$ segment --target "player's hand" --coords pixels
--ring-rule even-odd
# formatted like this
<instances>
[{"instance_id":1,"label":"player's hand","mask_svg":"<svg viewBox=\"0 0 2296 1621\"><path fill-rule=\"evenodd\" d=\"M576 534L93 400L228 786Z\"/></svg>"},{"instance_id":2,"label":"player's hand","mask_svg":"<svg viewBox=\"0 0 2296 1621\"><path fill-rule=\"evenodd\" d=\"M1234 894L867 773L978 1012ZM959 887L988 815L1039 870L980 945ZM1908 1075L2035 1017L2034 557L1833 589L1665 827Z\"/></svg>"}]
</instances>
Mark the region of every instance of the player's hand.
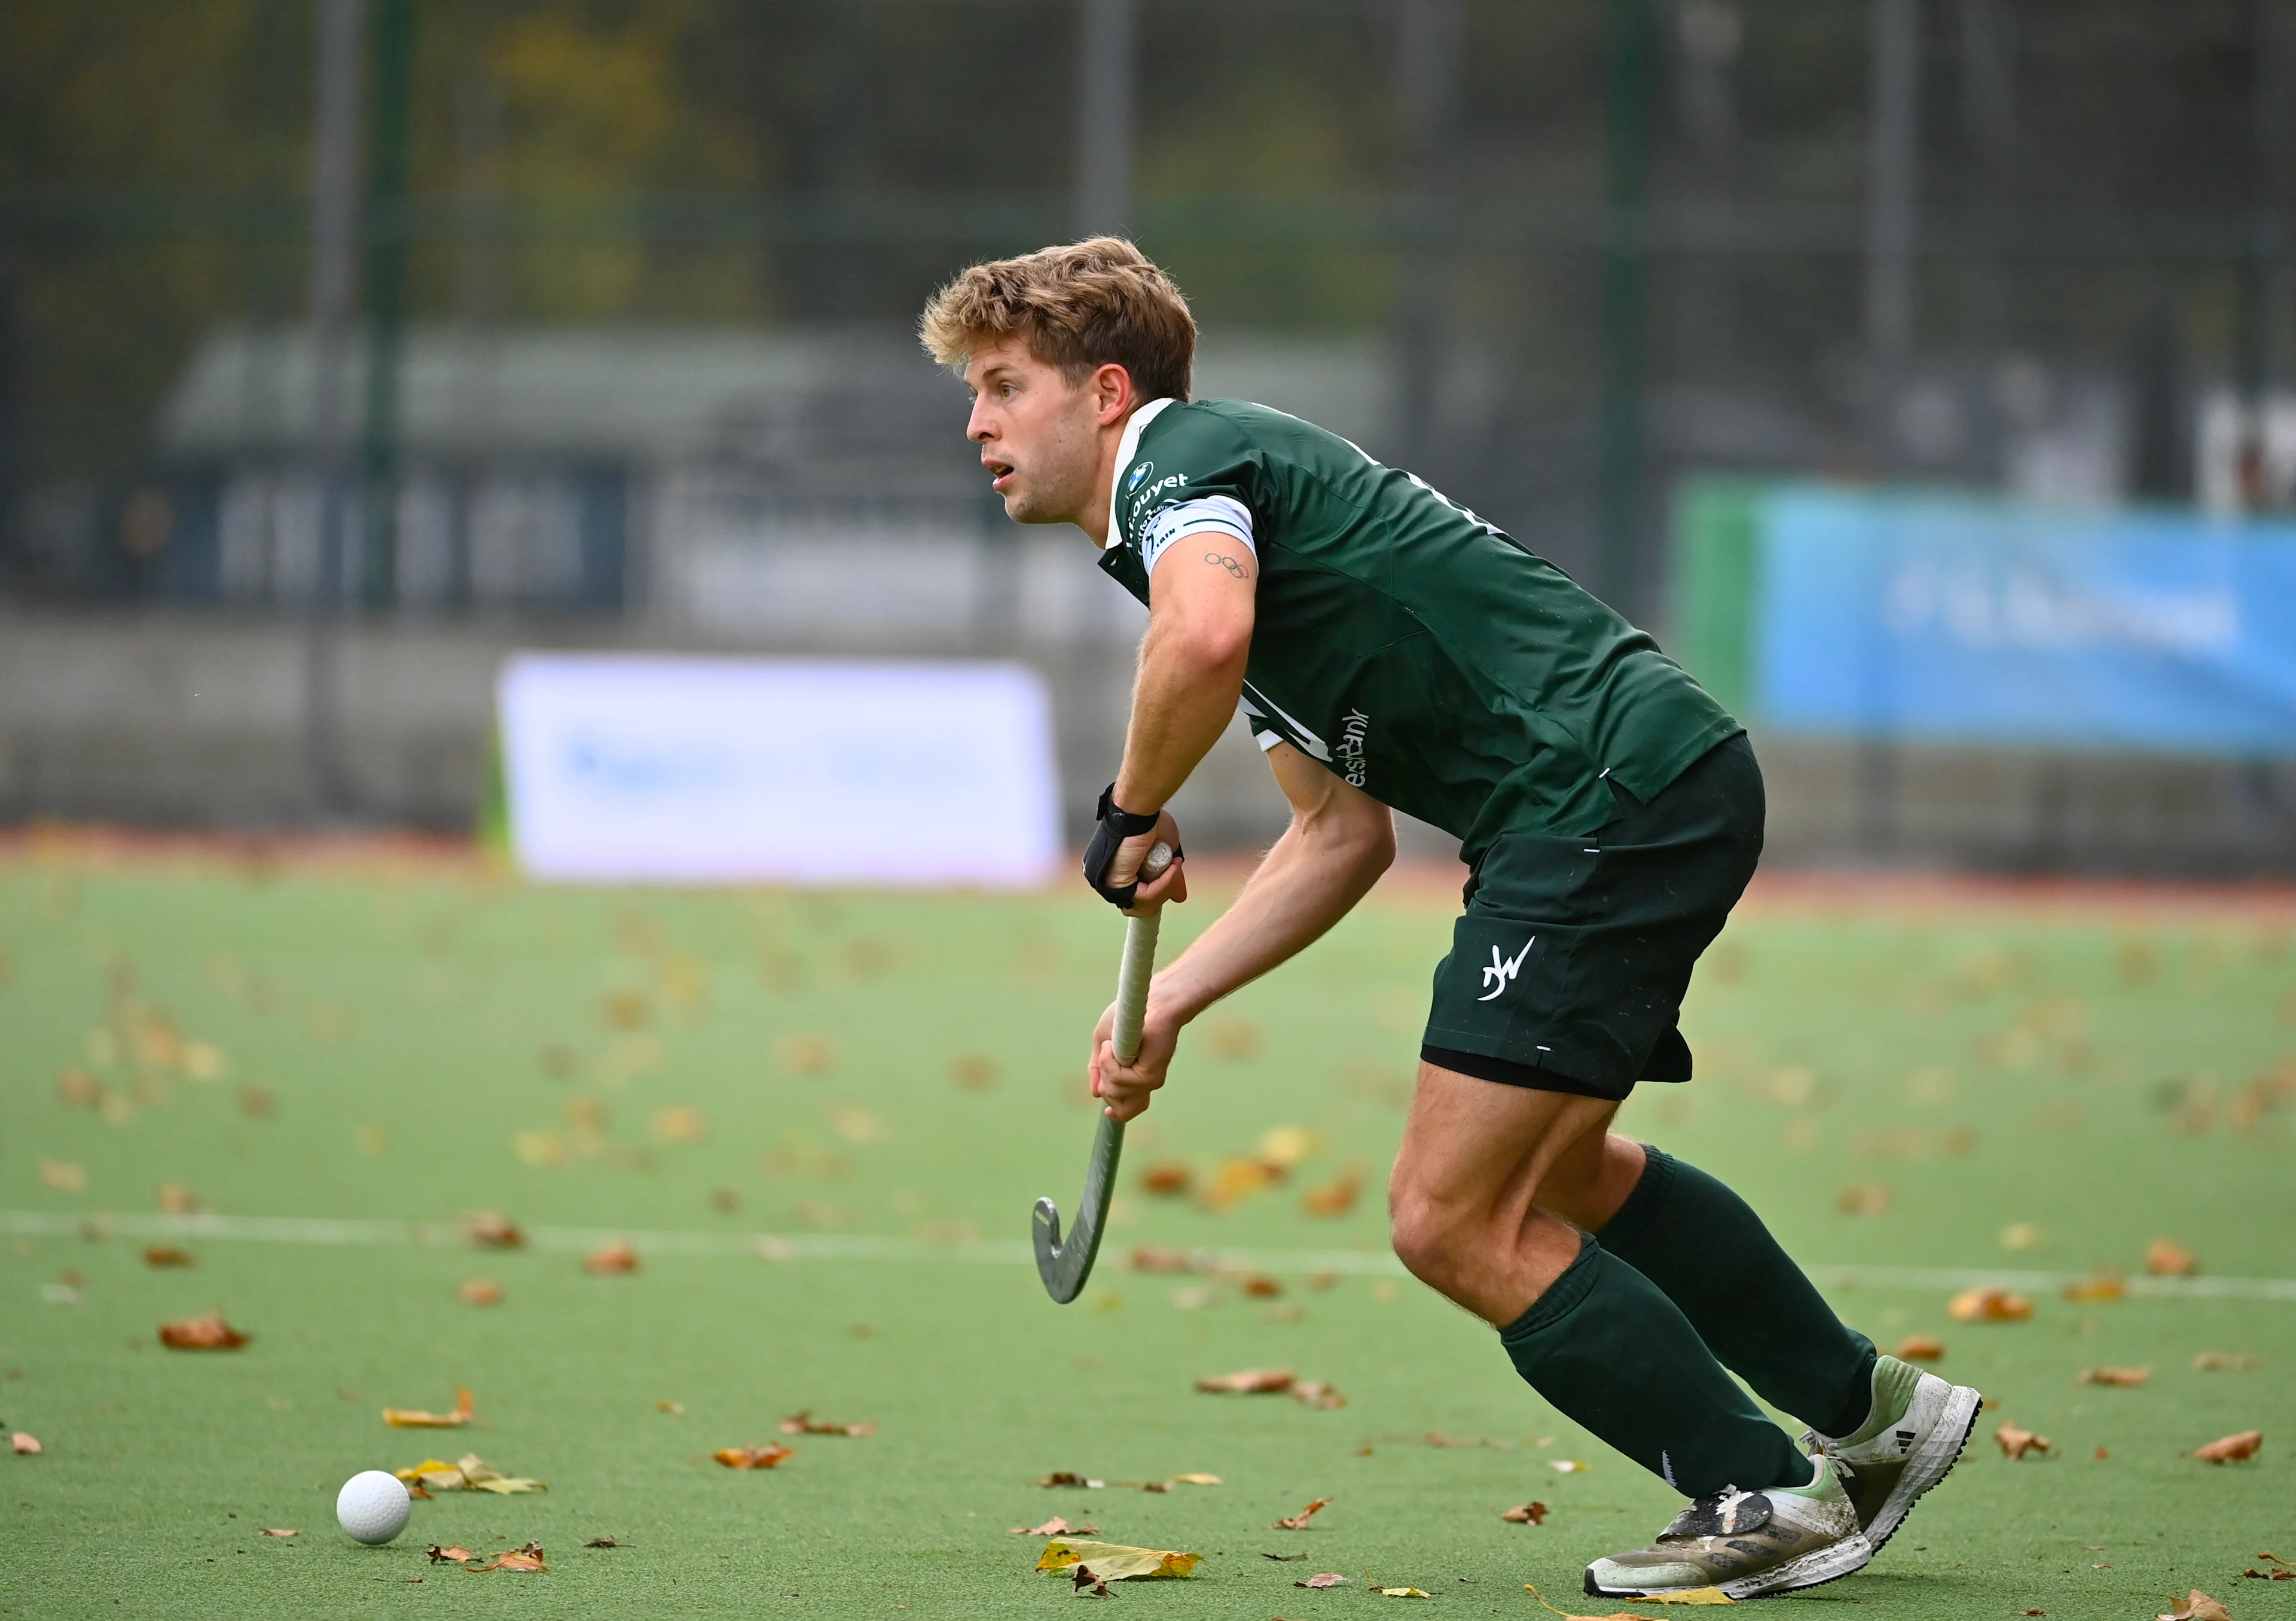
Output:
<instances>
[{"instance_id":1,"label":"player's hand","mask_svg":"<svg viewBox=\"0 0 2296 1621\"><path fill-rule=\"evenodd\" d=\"M1168 809L1160 813L1153 829L1122 840L1110 864L1107 881L1112 888L1134 880L1150 849L1160 841L1177 851L1182 847L1176 822ZM1185 856L1176 856L1158 879L1142 883L1136 893L1133 905L1125 911L1128 916L1155 909L1165 904L1184 902L1187 896L1185 871Z\"/></svg>"},{"instance_id":2,"label":"player's hand","mask_svg":"<svg viewBox=\"0 0 2296 1621\"><path fill-rule=\"evenodd\" d=\"M1088 1069L1093 1094L1103 1101L1106 1114L1121 1122L1129 1121L1147 1110L1154 1091L1162 1086L1178 1040L1180 1024L1159 1009L1152 998L1144 1019L1140 1052L1131 1067L1119 1064L1112 1051L1113 1004L1103 1014L1095 1031Z\"/></svg>"}]
</instances>

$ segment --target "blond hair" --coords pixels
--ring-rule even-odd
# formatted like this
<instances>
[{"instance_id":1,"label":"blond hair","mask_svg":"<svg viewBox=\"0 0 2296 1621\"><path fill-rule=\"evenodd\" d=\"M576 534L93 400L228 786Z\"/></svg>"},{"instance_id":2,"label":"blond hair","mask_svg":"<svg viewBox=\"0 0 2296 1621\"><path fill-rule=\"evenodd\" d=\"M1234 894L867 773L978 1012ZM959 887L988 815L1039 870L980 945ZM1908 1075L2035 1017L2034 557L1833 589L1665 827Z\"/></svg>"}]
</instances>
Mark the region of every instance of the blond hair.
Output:
<instances>
[{"instance_id":1,"label":"blond hair","mask_svg":"<svg viewBox=\"0 0 2296 1621\"><path fill-rule=\"evenodd\" d=\"M1170 278L1126 239L1100 237L968 267L939 291L925 307L919 328L922 343L937 362L960 372L980 344L1018 333L1036 359L1061 369L1075 382L1103 364L1124 366L1140 399L1189 398L1196 329L1186 302Z\"/></svg>"}]
</instances>

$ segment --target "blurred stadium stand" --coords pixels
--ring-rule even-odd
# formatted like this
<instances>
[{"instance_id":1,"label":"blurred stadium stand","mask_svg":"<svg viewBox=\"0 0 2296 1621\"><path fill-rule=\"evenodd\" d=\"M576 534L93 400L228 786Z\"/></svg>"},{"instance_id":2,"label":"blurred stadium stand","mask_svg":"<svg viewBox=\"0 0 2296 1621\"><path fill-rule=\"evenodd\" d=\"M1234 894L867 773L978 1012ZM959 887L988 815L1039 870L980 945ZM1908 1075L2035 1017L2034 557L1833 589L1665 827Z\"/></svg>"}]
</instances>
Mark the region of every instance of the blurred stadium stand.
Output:
<instances>
[{"instance_id":1,"label":"blurred stadium stand","mask_svg":"<svg viewBox=\"0 0 2296 1621\"><path fill-rule=\"evenodd\" d=\"M1138 613L1093 569L1080 537L1005 524L961 440L962 395L908 337L922 295L966 259L1120 225L1177 272L1206 327L1197 389L1297 409L1471 503L1685 650L1697 645L1669 516L1705 475L1987 491L2045 508L2165 503L2234 527L2296 505L2296 0L702 0L679 8L542 0L27 0L1 12L0 468L0 819L79 816L196 825L471 824L487 774L492 671L521 645L1027 657L1051 675L1072 816L1113 768ZM1773 733L1758 715L1780 859L2220 873L2288 870L2296 818L2280 756ZM1281 812L1257 762L1241 746L1216 754L1185 808L1207 845L1266 838ZM312 135L336 105L350 301L316 322ZM314 75L322 17L358 49Z\"/></svg>"}]
</instances>

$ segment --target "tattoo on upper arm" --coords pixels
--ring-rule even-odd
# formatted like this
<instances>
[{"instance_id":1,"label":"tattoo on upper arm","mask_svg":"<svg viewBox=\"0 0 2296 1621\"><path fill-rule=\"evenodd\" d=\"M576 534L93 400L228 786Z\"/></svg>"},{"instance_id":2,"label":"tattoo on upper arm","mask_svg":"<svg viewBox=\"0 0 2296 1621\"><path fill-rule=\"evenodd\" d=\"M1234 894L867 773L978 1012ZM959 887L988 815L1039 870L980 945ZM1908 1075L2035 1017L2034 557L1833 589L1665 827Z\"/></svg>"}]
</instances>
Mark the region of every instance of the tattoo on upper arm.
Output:
<instances>
[{"instance_id":1,"label":"tattoo on upper arm","mask_svg":"<svg viewBox=\"0 0 2296 1621\"><path fill-rule=\"evenodd\" d=\"M1244 565L1235 558L1213 552L1204 553L1203 561L1207 563L1225 568L1234 577L1245 578L1248 573Z\"/></svg>"}]
</instances>

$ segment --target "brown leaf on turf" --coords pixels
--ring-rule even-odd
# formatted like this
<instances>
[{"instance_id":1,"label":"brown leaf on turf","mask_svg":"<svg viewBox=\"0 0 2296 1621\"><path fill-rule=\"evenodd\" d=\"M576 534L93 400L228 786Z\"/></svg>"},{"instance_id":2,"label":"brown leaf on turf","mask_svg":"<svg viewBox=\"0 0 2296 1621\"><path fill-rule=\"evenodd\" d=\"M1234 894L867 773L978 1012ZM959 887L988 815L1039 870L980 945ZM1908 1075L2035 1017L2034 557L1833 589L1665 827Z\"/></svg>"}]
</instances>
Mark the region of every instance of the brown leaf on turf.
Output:
<instances>
[{"instance_id":1,"label":"brown leaf on turf","mask_svg":"<svg viewBox=\"0 0 2296 1621\"><path fill-rule=\"evenodd\" d=\"M2291 1562L2281 1559L2276 1555L2267 1551L2259 1551L2254 1557L2296 1571L2296 1566L2292 1566Z\"/></svg>"},{"instance_id":2,"label":"brown leaf on turf","mask_svg":"<svg viewBox=\"0 0 2296 1621\"><path fill-rule=\"evenodd\" d=\"M1382 1596L1403 1598L1416 1598L1424 1599L1432 1596L1423 1591L1411 1586L1379 1587L1374 1590Z\"/></svg>"},{"instance_id":3,"label":"brown leaf on turf","mask_svg":"<svg viewBox=\"0 0 2296 1621\"><path fill-rule=\"evenodd\" d=\"M1320 1573L1303 1580L1294 1582L1295 1587L1312 1589L1326 1589L1346 1584L1349 1579L1337 1573Z\"/></svg>"},{"instance_id":4,"label":"brown leaf on turf","mask_svg":"<svg viewBox=\"0 0 2296 1621\"><path fill-rule=\"evenodd\" d=\"M1330 1504L1332 1499L1320 1497L1312 1501L1296 1515L1272 1522L1271 1527L1290 1530L1307 1530L1313 1518L1317 1512Z\"/></svg>"},{"instance_id":5,"label":"brown leaf on turf","mask_svg":"<svg viewBox=\"0 0 2296 1621\"><path fill-rule=\"evenodd\" d=\"M433 1564L449 1562L461 1564L475 1560L479 1556L470 1550L460 1546L442 1547L437 1544L430 1544L427 1551L430 1560Z\"/></svg>"},{"instance_id":6,"label":"brown leaf on turf","mask_svg":"<svg viewBox=\"0 0 2296 1621\"><path fill-rule=\"evenodd\" d=\"M716 1461L728 1468L746 1470L775 1468L793 1454L794 1449L778 1443L769 1443L759 1446L720 1449L712 1454Z\"/></svg>"},{"instance_id":7,"label":"brown leaf on turf","mask_svg":"<svg viewBox=\"0 0 2296 1621\"><path fill-rule=\"evenodd\" d=\"M44 1452L43 1444L29 1432L17 1431L11 1435L12 1453L20 1455L38 1455Z\"/></svg>"},{"instance_id":8,"label":"brown leaf on turf","mask_svg":"<svg viewBox=\"0 0 2296 1621\"><path fill-rule=\"evenodd\" d=\"M588 1539L582 1544L586 1548L617 1549L625 1546L613 1535L608 1535Z\"/></svg>"},{"instance_id":9,"label":"brown leaf on turf","mask_svg":"<svg viewBox=\"0 0 2296 1621\"><path fill-rule=\"evenodd\" d=\"M1899 1360L1908 1362L1935 1362L1942 1359L1946 1350L1944 1341L1933 1336L1916 1334L1906 1337L1894 1353Z\"/></svg>"},{"instance_id":10,"label":"brown leaf on turf","mask_svg":"<svg viewBox=\"0 0 2296 1621\"><path fill-rule=\"evenodd\" d=\"M2167 1238L2156 1238L2148 1247L2145 1258L2146 1273L2157 1276L2189 1277L2198 1275L2201 1269L2199 1262L2192 1251Z\"/></svg>"},{"instance_id":11,"label":"brown leaf on turf","mask_svg":"<svg viewBox=\"0 0 2296 1621\"><path fill-rule=\"evenodd\" d=\"M164 1322L158 1330L161 1343L169 1348L200 1350L237 1350L248 1343L250 1337L231 1328L219 1308L199 1316Z\"/></svg>"},{"instance_id":12,"label":"brown leaf on turf","mask_svg":"<svg viewBox=\"0 0 2296 1621\"><path fill-rule=\"evenodd\" d=\"M458 1428L471 1423L475 1416L472 1394L465 1388L457 1391L457 1405L452 1412L442 1414L422 1410L382 1409L382 1416L387 1425L401 1428Z\"/></svg>"},{"instance_id":13,"label":"brown leaf on turf","mask_svg":"<svg viewBox=\"0 0 2296 1621\"><path fill-rule=\"evenodd\" d=\"M1180 1474L1169 1477L1166 1485L1188 1485L1203 1486L1222 1485L1221 1478L1216 1474L1196 1472Z\"/></svg>"},{"instance_id":14,"label":"brown leaf on turf","mask_svg":"<svg viewBox=\"0 0 2296 1621\"><path fill-rule=\"evenodd\" d=\"M583 1263L584 1271L593 1275L614 1275L633 1273L639 1269L639 1257L634 1247L626 1240L617 1240L585 1256Z\"/></svg>"},{"instance_id":15,"label":"brown leaf on turf","mask_svg":"<svg viewBox=\"0 0 2296 1621\"><path fill-rule=\"evenodd\" d=\"M165 1182L157 1188L157 1198L160 1208L163 1213L174 1215L193 1215L201 1212L201 1202L197 1193L188 1186Z\"/></svg>"},{"instance_id":16,"label":"brown leaf on turf","mask_svg":"<svg viewBox=\"0 0 2296 1621\"><path fill-rule=\"evenodd\" d=\"M501 1304L505 1296L503 1287L496 1279L474 1278L463 1281L459 1287L458 1295L464 1303L475 1306L492 1306Z\"/></svg>"},{"instance_id":17,"label":"brown leaf on turf","mask_svg":"<svg viewBox=\"0 0 2296 1621\"><path fill-rule=\"evenodd\" d=\"M2243 1576L2250 1578L2273 1580L2296 1580L2296 1570L2279 1570L2266 1572L2251 1568L2243 1570Z\"/></svg>"},{"instance_id":18,"label":"brown leaf on turf","mask_svg":"<svg viewBox=\"0 0 2296 1621\"><path fill-rule=\"evenodd\" d=\"M544 1572L548 1568L544 1560L544 1549L538 1542L530 1542L521 1548L502 1553L488 1564L475 1568L474 1573L483 1573L499 1570L520 1572Z\"/></svg>"},{"instance_id":19,"label":"brown leaf on turf","mask_svg":"<svg viewBox=\"0 0 2296 1621\"><path fill-rule=\"evenodd\" d=\"M2077 1376L2077 1383L2117 1387L2137 1387L2146 1383L2152 1369L2149 1364L2142 1367L2106 1367L2082 1370Z\"/></svg>"},{"instance_id":20,"label":"brown leaf on turf","mask_svg":"<svg viewBox=\"0 0 2296 1621\"><path fill-rule=\"evenodd\" d=\"M1845 1215L1858 1216L1876 1216L1887 1213L1893 1201L1892 1191L1884 1183L1847 1185L1837 1191L1835 1204L1837 1210Z\"/></svg>"},{"instance_id":21,"label":"brown leaf on turf","mask_svg":"<svg viewBox=\"0 0 2296 1621\"><path fill-rule=\"evenodd\" d=\"M466 1241L478 1248L515 1248L523 1247L526 1240L522 1231L514 1221L498 1212L483 1211L468 1214L463 1219L463 1231Z\"/></svg>"},{"instance_id":22,"label":"brown leaf on turf","mask_svg":"<svg viewBox=\"0 0 2296 1621\"><path fill-rule=\"evenodd\" d=\"M1200 1561L1200 1554L1144 1548L1089 1541L1056 1539L1048 1543L1035 1568L1046 1572L1067 1570L1080 1565L1088 1565L1095 1582L1111 1582L1144 1577L1186 1577Z\"/></svg>"},{"instance_id":23,"label":"brown leaf on turf","mask_svg":"<svg viewBox=\"0 0 2296 1621\"><path fill-rule=\"evenodd\" d=\"M2054 1450L2048 1437L2005 1422L1997 1429L1994 1437L2006 1458L2014 1461L2033 1452L2046 1453Z\"/></svg>"},{"instance_id":24,"label":"brown leaf on turf","mask_svg":"<svg viewBox=\"0 0 2296 1621\"><path fill-rule=\"evenodd\" d=\"M1101 1479L1090 1478L1072 1471L1055 1471L1041 1478L1037 1484L1045 1487L1062 1487L1097 1488L1104 1486L1106 1483Z\"/></svg>"},{"instance_id":25,"label":"brown leaf on turf","mask_svg":"<svg viewBox=\"0 0 2296 1621\"><path fill-rule=\"evenodd\" d=\"M1538 1525L1543 1524L1549 1512L1547 1506L1543 1502L1535 1501L1506 1509L1499 1516L1506 1523Z\"/></svg>"},{"instance_id":26,"label":"brown leaf on turf","mask_svg":"<svg viewBox=\"0 0 2296 1621\"><path fill-rule=\"evenodd\" d=\"M1346 1406L1345 1399L1332 1384L1322 1381L1299 1381L1292 1386L1290 1392L1294 1398L1310 1408L1319 1410L1333 1410Z\"/></svg>"},{"instance_id":27,"label":"brown leaf on turf","mask_svg":"<svg viewBox=\"0 0 2296 1621\"><path fill-rule=\"evenodd\" d=\"M1304 1212L1313 1216L1330 1218L1344 1216L1352 1210L1358 1199L1362 1180L1359 1173L1349 1170L1327 1182L1309 1189L1302 1195L1301 1207Z\"/></svg>"},{"instance_id":28,"label":"brown leaf on turf","mask_svg":"<svg viewBox=\"0 0 2296 1621\"><path fill-rule=\"evenodd\" d=\"M2032 1302L2025 1296L1997 1288L1971 1288L1954 1298L1948 1306L1948 1314L1955 1321L1967 1322L2023 1322L2033 1316Z\"/></svg>"},{"instance_id":29,"label":"brown leaf on turf","mask_svg":"<svg viewBox=\"0 0 2296 1621\"><path fill-rule=\"evenodd\" d=\"M2226 1436L2197 1449L2193 1455L2199 1460L2219 1465L2231 1461L2244 1461L2254 1457L2259 1449L2263 1437L2260 1430L2251 1430Z\"/></svg>"},{"instance_id":30,"label":"brown leaf on turf","mask_svg":"<svg viewBox=\"0 0 2296 1621\"><path fill-rule=\"evenodd\" d=\"M1250 1369L1225 1374L1199 1377L1195 1381L1195 1388L1199 1392L1214 1393L1261 1394L1283 1393L1292 1388L1295 1376L1291 1369Z\"/></svg>"},{"instance_id":31,"label":"brown leaf on turf","mask_svg":"<svg viewBox=\"0 0 2296 1621\"><path fill-rule=\"evenodd\" d=\"M1283 1293L1282 1283L1277 1280L1266 1274L1255 1273L1246 1277L1242 1283L1242 1292L1248 1297L1258 1298L1277 1298Z\"/></svg>"},{"instance_id":32,"label":"brown leaf on turf","mask_svg":"<svg viewBox=\"0 0 2296 1621\"><path fill-rule=\"evenodd\" d=\"M782 1433L856 1437L865 1437L876 1434L877 1425L873 1421L840 1423L813 1419L808 1409L801 1411L780 1420L778 1428Z\"/></svg>"},{"instance_id":33,"label":"brown leaf on turf","mask_svg":"<svg viewBox=\"0 0 2296 1621\"><path fill-rule=\"evenodd\" d=\"M2197 1589L2189 1590L2186 1599L2173 1611L2161 1614L2157 1621L2231 1621L2229 1612L2217 1601Z\"/></svg>"},{"instance_id":34,"label":"brown leaf on turf","mask_svg":"<svg viewBox=\"0 0 2296 1621\"><path fill-rule=\"evenodd\" d=\"M1063 1518L1055 1516L1037 1527L1010 1527L1010 1535L1041 1536L1096 1535L1098 1528L1093 1526L1071 1527Z\"/></svg>"},{"instance_id":35,"label":"brown leaf on turf","mask_svg":"<svg viewBox=\"0 0 2296 1621\"><path fill-rule=\"evenodd\" d=\"M1164 1162L1144 1168L1139 1178L1139 1184L1144 1191L1152 1195L1168 1197L1183 1195L1188 1191L1193 1179L1192 1168L1184 1162Z\"/></svg>"},{"instance_id":36,"label":"brown leaf on turf","mask_svg":"<svg viewBox=\"0 0 2296 1621\"><path fill-rule=\"evenodd\" d=\"M2127 1291L2124 1281L2117 1274L2100 1273L2067 1284L2062 1291L2063 1298L2071 1301L2089 1303L2113 1301L2124 1298Z\"/></svg>"},{"instance_id":37,"label":"brown leaf on turf","mask_svg":"<svg viewBox=\"0 0 2296 1621\"><path fill-rule=\"evenodd\" d=\"M154 1269L171 1268L190 1268L196 1265L195 1258L188 1250L175 1245L153 1245L146 1248L143 1254L144 1265Z\"/></svg>"},{"instance_id":38,"label":"brown leaf on turf","mask_svg":"<svg viewBox=\"0 0 2296 1621\"><path fill-rule=\"evenodd\" d=\"M1179 1274L1206 1270L1208 1265L1199 1265L1197 1257L1185 1251L1168 1247L1147 1245L1136 1248L1130 1257L1129 1264L1133 1270L1153 1273Z\"/></svg>"},{"instance_id":39,"label":"brown leaf on turf","mask_svg":"<svg viewBox=\"0 0 2296 1621\"><path fill-rule=\"evenodd\" d=\"M292 1538L299 1534L298 1530L284 1528L263 1528L258 1534L265 1536L282 1538Z\"/></svg>"},{"instance_id":40,"label":"brown leaf on turf","mask_svg":"<svg viewBox=\"0 0 2296 1621\"><path fill-rule=\"evenodd\" d=\"M2197 1353L2192 1359L2193 1370L2202 1371L2255 1371L2262 1366L2262 1358L2252 1355L2214 1352Z\"/></svg>"}]
</instances>

